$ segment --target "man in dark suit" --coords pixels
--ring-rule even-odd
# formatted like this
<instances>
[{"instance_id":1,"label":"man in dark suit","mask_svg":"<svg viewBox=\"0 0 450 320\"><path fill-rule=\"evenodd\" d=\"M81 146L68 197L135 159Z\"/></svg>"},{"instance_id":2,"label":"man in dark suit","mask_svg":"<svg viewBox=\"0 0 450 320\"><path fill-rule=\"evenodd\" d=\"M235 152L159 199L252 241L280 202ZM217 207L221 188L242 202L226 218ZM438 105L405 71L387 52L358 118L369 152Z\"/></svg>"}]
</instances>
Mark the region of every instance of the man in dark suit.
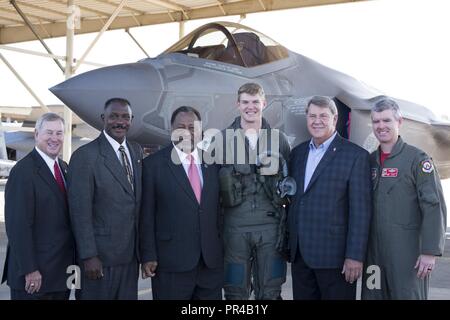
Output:
<instances>
[{"instance_id":1,"label":"man in dark suit","mask_svg":"<svg viewBox=\"0 0 450 320\"><path fill-rule=\"evenodd\" d=\"M66 272L68 267L74 264L74 245L68 210L64 177L67 170L67 164L58 158L60 152L63 145L64 131L64 121L59 115L52 113L46 113L37 120L35 130L36 147L14 166L9 176L5 191L5 219L8 242L7 254L4 269L2 283L6 280L11 290L11 300L61 300L68 299L70 294L67 283L68 276Z\"/></svg>"},{"instance_id":2,"label":"man in dark suit","mask_svg":"<svg viewBox=\"0 0 450 320\"><path fill-rule=\"evenodd\" d=\"M342 138L336 131L336 126L338 115L336 106L333 100L327 97L315 96L309 102L306 109L307 126L312 138L296 147L291 153L290 168L298 187L289 210L288 218L292 267L293 291L293 299L355 299L356 291L356 280L362 275L362 263L365 257L371 216L371 180L368 151Z\"/></svg>"},{"instance_id":3,"label":"man in dark suit","mask_svg":"<svg viewBox=\"0 0 450 320\"><path fill-rule=\"evenodd\" d=\"M142 150L138 144L127 141L126 136L132 121L132 111L128 101L120 98L112 98L105 103L104 112L101 116L104 123L104 129L97 139L81 147L73 153L69 168L69 195L70 213L82 271L81 289L77 298L110 300L115 299L137 299L137 284L139 271L137 257L137 232L141 193L141 178Z\"/></svg>"},{"instance_id":4,"label":"man in dark suit","mask_svg":"<svg viewBox=\"0 0 450 320\"><path fill-rule=\"evenodd\" d=\"M221 299L223 283L223 252L222 241L219 231L219 190L217 169L215 165L207 165L202 162L203 153L196 147L201 138L201 118L197 110L183 106L174 111L171 118L173 144L145 159L143 167L143 197L141 213L140 236L140 245L143 277L152 277L153 299L175 299L179 300L202 299Z\"/></svg>"}]
</instances>

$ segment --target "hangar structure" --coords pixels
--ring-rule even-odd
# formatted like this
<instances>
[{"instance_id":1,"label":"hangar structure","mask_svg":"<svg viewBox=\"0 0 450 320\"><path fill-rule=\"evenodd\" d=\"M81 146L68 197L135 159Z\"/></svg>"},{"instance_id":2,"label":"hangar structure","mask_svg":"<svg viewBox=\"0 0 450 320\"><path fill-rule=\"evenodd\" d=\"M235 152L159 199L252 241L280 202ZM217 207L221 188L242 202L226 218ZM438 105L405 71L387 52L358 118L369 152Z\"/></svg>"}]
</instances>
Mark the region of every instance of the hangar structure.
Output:
<instances>
[{"instance_id":1,"label":"hangar structure","mask_svg":"<svg viewBox=\"0 0 450 320\"><path fill-rule=\"evenodd\" d=\"M366 1L368 0L0 0L0 58L45 111L50 111L46 105L2 54L1 50L8 50L28 54L43 56L53 59L67 79L71 77L82 63L94 64L85 60L87 56L105 31L110 30L124 29L136 43L145 52L129 31L130 28L149 25L178 22L180 38L184 35L184 23L189 20L218 17L241 15L260 12L353 2ZM74 35L97 32L97 35L80 58L75 58L73 53ZM63 156L66 161L70 158L71 150L72 111L64 107L65 128L66 132L64 144ZM55 56L45 42L45 39L66 36L66 56ZM17 48L10 44L39 39L46 52L39 52Z\"/></svg>"}]
</instances>

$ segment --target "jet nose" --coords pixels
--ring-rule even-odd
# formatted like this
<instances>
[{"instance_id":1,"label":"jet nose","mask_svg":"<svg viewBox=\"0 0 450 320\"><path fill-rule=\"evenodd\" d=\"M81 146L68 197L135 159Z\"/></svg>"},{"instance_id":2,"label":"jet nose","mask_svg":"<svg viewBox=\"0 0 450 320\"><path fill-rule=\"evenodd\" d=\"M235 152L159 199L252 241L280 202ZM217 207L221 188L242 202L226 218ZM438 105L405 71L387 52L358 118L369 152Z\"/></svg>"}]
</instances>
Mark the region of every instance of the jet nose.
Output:
<instances>
[{"instance_id":1,"label":"jet nose","mask_svg":"<svg viewBox=\"0 0 450 320\"><path fill-rule=\"evenodd\" d=\"M54 94L66 105L78 115L82 119L92 126L100 130L104 127L100 115L103 113L105 101L114 97L127 99L130 103L134 117L134 121L141 121L143 114L156 107L162 93L162 82L159 71L149 63L143 62L138 62L101 68L75 76L51 88L50 91ZM129 134L131 137L136 126L132 124Z\"/></svg>"}]
</instances>

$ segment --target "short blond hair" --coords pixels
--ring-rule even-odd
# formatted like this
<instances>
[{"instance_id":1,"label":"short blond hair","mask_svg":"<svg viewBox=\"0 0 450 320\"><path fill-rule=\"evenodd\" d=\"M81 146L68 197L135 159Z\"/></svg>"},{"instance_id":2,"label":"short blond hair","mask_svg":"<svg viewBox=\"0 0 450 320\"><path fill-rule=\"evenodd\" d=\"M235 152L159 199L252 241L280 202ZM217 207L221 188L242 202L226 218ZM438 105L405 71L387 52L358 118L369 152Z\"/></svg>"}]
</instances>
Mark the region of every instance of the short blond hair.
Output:
<instances>
[{"instance_id":1,"label":"short blond hair","mask_svg":"<svg viewBox=\"0 0 450 320\"><path fill-rule=\"evenodd\" d=\"M240 98L243 93L246 93L250 95L258 95L262 98L265 99L265 93L263 89L259 84L255 83L245 83L245 84L241 86L238 90L238 99L236 100L240 101Z\"/></svg>"}]
</instances>

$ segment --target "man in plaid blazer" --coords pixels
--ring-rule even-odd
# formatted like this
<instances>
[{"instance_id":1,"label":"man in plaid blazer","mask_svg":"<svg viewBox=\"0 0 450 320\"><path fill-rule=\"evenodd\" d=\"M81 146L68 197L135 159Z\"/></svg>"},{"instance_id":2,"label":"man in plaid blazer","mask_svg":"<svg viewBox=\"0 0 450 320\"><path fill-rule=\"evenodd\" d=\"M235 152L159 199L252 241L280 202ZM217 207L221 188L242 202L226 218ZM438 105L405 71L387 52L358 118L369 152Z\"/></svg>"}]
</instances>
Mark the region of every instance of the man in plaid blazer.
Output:
<instances>
[{"instance_id":1,"label":"man in plaid blazer","mask_svg":"<svg viewBox=\"0 0 450 320\"><path fill-rule=\"evenodd\" d=\"M371 217L371 177L368 152L343 138L335 131L338 116L336 106L333 100L327 97L316 96L309 101L306 110L307 126L312 139L301 144L292 151L290 161L290 171L295 179L298 187L290 207L288 217L292 268L293 294L294 299L355 299L356 291L356 280L362 275L362 263L365 257Z\"/></svg>"}]
</instances>

